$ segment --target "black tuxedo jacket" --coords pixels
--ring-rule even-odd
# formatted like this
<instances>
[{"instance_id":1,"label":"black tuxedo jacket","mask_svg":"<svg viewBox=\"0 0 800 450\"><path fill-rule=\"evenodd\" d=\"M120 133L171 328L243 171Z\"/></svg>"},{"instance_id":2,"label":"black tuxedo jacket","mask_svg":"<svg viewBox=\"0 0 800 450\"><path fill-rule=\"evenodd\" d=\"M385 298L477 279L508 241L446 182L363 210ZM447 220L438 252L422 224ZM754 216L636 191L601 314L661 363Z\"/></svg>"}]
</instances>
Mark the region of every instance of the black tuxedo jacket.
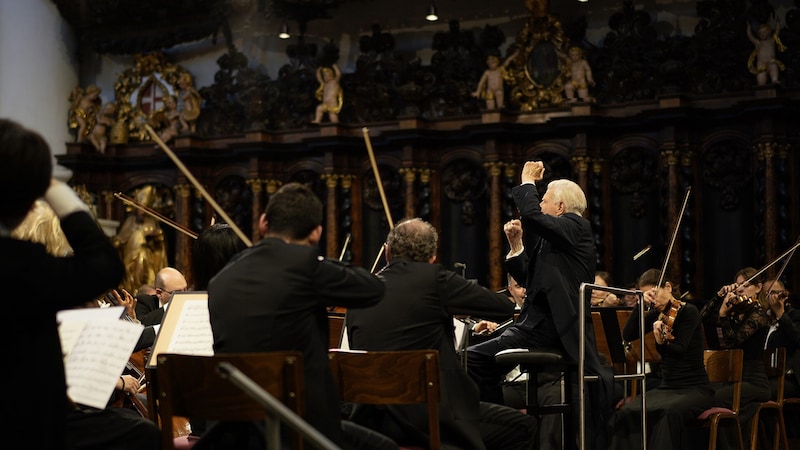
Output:
<instances>
[{"instance_id":1,"label":"black tuxedo jacket","mask_svg":"<svg viewBox=\"0 0 800 450\"><path fill-rule=\"evenodd\" d=\"M791 378L797 385L800 385L800 311L787 304L783 315L777 324L777 329L768 336L767 348L772 348L785 347L787 354L787 371L791 370L793 374L787 375L787 380Z\"/></svg>"},{"instance_id":2,"label":"black tuxedo jacket","mask_svg":"<svg viewBox=\"0 0 800 450\"><path fill-rule=\"evenodd\" d=\"M317 249L307 246L288 244L278 238L265 238L256 245L240 253L210 281L208 288L210 320L214 339L214 352L219 353L297 350L303 352L306 421L335 442L341 442L339 397L328 363L329 338L327 308L333 306L355 308L373 305L383 298L384 285L376 276L359 267L350 267L337 261L321 257Z\"/></svg>"},{"instance_id":3,"label":"black tuxedo jacket","mask_svg":"<svg viewBox=\"0 0 800 450\"><path fill-rule=\"evenodd\" d=\"M137 302L135 309L137 319L145 326L159 325L163 319L165 311L160 305L160 301L157 295L139 294L136 296Z\"/></svg>"},{"instance_id":4,"label":"black tuxedo jacket","mask_svg":"<svg viewBox=\"0 0 800 450\"><path fill-rule=\"evenodd\" d=\"M467 373L455 353L453 315L469 315L500 321L513 317L514 305L505 295L496 293L467 280L437 264L421 263L398 257L378 274L385 281L386 291L383 301L373 307L357 310L348 310L346 318L349 342L351 349L376 350L400 350L435 349L439 351L442 387L440 410L441 437L444 446L465 449L484 449L479 427L479 390ZM427 436L427 416L423 406L391 406L390 410L395 420L413 429L418 436Z\"/></svg>"},{"instance_id":5,"label":"black tuxedo jacket","mask_svg":"<svg viewBox=\"0 0 800 450\"><path fill-rule=\"evenodd\" d=\"M0 236L0 280L7 294L6 311L1 328L5 334L4 353L13 369L6 370L4 377L7 386L23 395L22 401L14 402L5 419L7 428L22 435L35 436L39 448L62 448L68 402L62 352L56 319L57 310L73 308L100 296L105 291L117 287L125 272L117 252L89 213L77 211L61 221L61 226L74 252L73 256L61 258L50 256L42 245Z\"/></svg>"}]
</instances>

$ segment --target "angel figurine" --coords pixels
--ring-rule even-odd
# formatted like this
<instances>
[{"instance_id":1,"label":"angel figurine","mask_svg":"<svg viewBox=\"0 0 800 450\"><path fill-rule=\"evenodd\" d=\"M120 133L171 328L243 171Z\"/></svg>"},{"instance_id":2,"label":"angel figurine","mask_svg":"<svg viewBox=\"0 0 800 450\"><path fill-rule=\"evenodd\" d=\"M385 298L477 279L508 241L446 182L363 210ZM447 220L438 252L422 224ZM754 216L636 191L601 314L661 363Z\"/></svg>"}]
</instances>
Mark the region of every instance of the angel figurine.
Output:
<instances>
[{"instance_id":1,"label":"angel figurine","mask_svg":"<svg viewBox=\"0 0 800 450\"><path fill-rule=\"evenodd\" d=\"M85 142L94 128L101 105L101 100L99 96L102 89L95 85L90 85L85 90L76 85L68 99L71 103L68 119L68 124L71 129L77 129L76 142Z\"/></svg>"}]
</instances>

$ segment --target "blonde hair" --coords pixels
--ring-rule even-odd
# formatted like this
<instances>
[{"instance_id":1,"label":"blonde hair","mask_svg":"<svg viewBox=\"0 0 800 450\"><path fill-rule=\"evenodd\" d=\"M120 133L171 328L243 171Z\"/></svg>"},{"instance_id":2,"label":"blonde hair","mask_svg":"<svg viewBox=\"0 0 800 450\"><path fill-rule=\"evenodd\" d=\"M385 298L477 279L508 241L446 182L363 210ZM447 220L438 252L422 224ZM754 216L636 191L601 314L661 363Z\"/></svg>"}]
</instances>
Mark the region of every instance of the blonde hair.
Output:
<instances>
[{"instance_id":1,"label":"blonde hair","mask_svg":"<svg viewBox=\"0 0 800 450\"><path fill-rule=\"evenodd\" d=\"M73 253L73 250L66 238L61 227L59 219L48 203L38 198L22 223L13 230L11 234L16 239L28 241L44 245L49 253L54 256L60 257L67 256Z\"/></svg>"}]
</instances>

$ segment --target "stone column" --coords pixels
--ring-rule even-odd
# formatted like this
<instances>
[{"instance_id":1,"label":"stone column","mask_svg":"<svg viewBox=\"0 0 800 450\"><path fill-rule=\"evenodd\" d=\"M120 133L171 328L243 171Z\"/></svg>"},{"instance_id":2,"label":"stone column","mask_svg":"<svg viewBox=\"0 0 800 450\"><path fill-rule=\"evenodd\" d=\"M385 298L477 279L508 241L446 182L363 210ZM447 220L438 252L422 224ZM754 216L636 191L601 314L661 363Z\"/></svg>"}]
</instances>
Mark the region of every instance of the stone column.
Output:
<instances>
[{"instance_id":1,"label":"stone column","mask_svg":"<svg viewBox=\"0 0 800 450\"><path fill-rule=\"evenodd\" d=\"M502 261L502 238L504 235L502 228L503 224L501 218L502 201L501 182L500 178L503 171L503 163L497 162L487 162L484 165L489 175L489 194L488 253L489 263L488 284L491 289L498 290L502 288L505 284L503 277L503 267L493 262Z\"/></svg>"}]
</instances>

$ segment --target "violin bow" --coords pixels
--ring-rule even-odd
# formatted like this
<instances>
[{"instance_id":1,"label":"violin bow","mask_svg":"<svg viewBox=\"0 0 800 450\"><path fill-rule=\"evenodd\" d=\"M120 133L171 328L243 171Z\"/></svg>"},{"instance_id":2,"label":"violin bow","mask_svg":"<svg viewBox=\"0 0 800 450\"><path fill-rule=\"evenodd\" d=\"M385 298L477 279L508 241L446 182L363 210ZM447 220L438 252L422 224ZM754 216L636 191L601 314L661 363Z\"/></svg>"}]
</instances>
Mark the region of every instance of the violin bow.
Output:
<instances>
[{"instance_id":1,"label":"violin bow","mask_svg":"<svg viewBox=\"0 0 800 450\"><path fill-rule=\"evenodd\" d=\"M351 240L351 234L347 232L346 236L345 241L343 245L342 250L339 257L339 261L341 262L346 254L347 248Z\"/></svg>"},{"instance_id":2,"label":"violin bow","mask_svg":"<svg viewBox=\"0 0 800 450\"><path fill-rule=\"evenodd\" d=\"M191 173L170 148L163 142L150 125L145 123L144 126L151 137L158 145L176 165L214 209L231 227L240 239L249 247L253 245L250 240L235 223Z\"/></svg>"},{"instance_id":3,"label":"violin bow","mask_svg":"<svg viewBox=\"0 0 800 450\"><path fill-rule=\"evenodd\" d=\"M383 187L383 185L378 168L373 149L369 135L369 131L367 127L363 127L362 131L373 171L376 181L384 210L390 229L390 230L394 230L394 222L393 222L388 204ZM371 269L371 273L374 273L378 263L385 249L385 245L381 245L379 252Z\"/></svg>"},{"instance_id":4,"label":"violin bow","mask_svg":"<svg viewBox=\"0 0 800 450\"><path fill-rule=\"evenodd\" d=\"M164 216L156 211L138 203L133 199L120 192L118 192L113 195L124 203L137 209L164 223L194 239L198 239L198 234L195 232Z\"/></svg>"},{"instance_id":5,"label":"violin bow","mask_svg":"<svg viewBox=\"0 0 800 450\"><path fill-rule=\"evenodd\" d=\"M775 277L775 281L779 280L783 274L789 263L794 254L794 249L786 258L782 266L779 270ZM771 295L775 287L775 282L773 282L769 290L766 295L766 299ZM797 243L800 243L800 237L798 237Z\"/></svg>"},{"instance_id":6,"label":"violin bow","mask_svg":"<svg viewBox=\"0 0 800 450\"><path fill-rule=\"evenodd\" d=\"M787 250L768 264L756 272L755 274L741 284L748 284L754 280L769 268L785 257L789 256L788 257L783 265L777 278L779 278L782 273L786 267L794 252L800 245L800 236L797 242Z\"/></svg>"},{"instance_id":7,"label":"violin bow","mask_svg":"<svg viewBox=\"0 0 800 450\"><path fill-rule=\"evenodd\" d=\"M691 190L691 187L688 187L685 196L681 210L677 219L663 265L661 271L657 286L656 287L657 289L661 288L664 281L665 275L670 257L680 226L687 205Z\"/></svg>"}]
</instances>

